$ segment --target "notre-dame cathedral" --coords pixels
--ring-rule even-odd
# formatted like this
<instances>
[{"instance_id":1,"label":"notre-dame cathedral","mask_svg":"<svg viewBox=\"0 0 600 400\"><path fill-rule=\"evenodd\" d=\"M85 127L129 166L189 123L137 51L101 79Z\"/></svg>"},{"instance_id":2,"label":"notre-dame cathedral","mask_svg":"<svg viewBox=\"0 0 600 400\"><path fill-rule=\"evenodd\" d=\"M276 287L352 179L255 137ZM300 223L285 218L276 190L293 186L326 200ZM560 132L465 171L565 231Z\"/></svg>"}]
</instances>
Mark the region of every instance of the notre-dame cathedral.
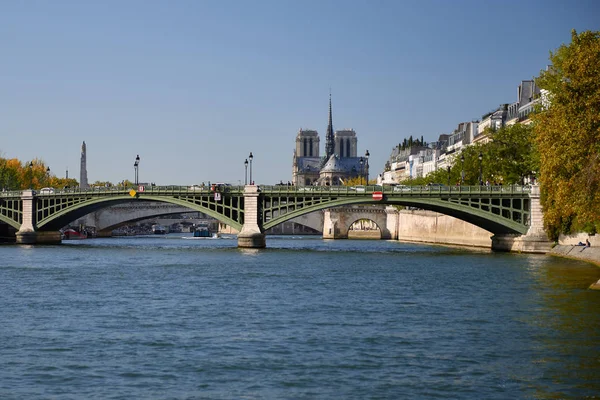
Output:
<instances>
[{"instance_id":1,"label":"notre-dame cathedral","mask_svg":"<svg viewBox=\"0 0 600 400\"><path fill-rule=\"evenodd\" d=\"M344 185L348 179L363 177L365 184L368 177L368 150L364 157L357 157L357 138L354 129L333 131L331 95L329 101L329 119L327 128L325 148L325 157L320 157L320 141L318 132L314 130L306 130L300 129L296 137L296 144L293 157L293 185L300 186L318 185L331 186Z\"/></svg>"}]
</instances>

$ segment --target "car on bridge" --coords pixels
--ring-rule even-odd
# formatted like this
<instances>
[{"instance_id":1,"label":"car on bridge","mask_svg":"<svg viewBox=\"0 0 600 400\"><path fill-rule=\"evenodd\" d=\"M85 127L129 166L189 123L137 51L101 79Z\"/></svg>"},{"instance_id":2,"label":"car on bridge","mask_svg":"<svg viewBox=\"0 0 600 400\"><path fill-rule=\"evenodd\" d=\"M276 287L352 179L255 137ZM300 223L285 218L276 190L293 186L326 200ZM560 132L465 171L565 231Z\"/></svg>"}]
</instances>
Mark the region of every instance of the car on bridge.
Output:
<instances>
[{"instance_id":1,"label":"car on bridge","mask_svg":"<svg viewBox=\"0 0 600 400\"><path fill-rule=\"evenodd\" d=\"M55 191L54 189L49 187L44 187L46 188L41 188L39 192L41 194L51 194L55 193Z\"/></svg>"}]
</instances>

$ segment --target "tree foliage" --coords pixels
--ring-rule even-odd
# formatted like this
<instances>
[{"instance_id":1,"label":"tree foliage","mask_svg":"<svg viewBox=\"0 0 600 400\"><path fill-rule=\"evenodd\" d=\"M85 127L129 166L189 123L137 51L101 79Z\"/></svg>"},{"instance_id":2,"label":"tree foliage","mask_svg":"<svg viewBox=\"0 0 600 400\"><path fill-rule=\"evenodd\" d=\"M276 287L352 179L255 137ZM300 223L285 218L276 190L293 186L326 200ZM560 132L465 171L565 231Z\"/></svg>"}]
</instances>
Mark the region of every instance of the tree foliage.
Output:
<instances>
[{"instance_id":1,"label":"tree foliage","mask_svg":"<svg viewBox=\"0 0 600 400\"><path fill-rule=\"evenodd\" d=\"M600 32L585 31L579 34L573 30L571 44L562 46L550 54L551 68L542 72L536 83L549 93L548 102L544 102L544 106L533 118L536 123L535 130L541 160L540 179L545 227L552 237L556 238L559 233L570 233L580 230L585 230L594 234L600 227Z\"/></svg>"},{"instance_id":2,"label":"tree foliage","mask_svg":"<svg viewBox=\"0 0 600 400\"><path fill-rule=\"evenodd\" d=\"M438 169L424 176L405 180L401 183L407 185L425 185L429 183L439 183L447 185L475 185L488 183L492 184L523 184L526 178L539 175L539 154L535 140L533 126L529 125L516 124L488 132L493 140L484 144L478 144L464 147L461 152L447 155L450 169Z\"/></svg>"},{"instance_id":3,"label":"tree foliage","mask_svg":"<svg viewBox=\"0 0 600 400\"><path fill-rule=\"evenodd\" d=\"M22 190L30 188L37 189L44 187L62 188L68 186L73 187L78 186L77 180L73 179L59 178L52 174L48 167L43 161L39 159L23 162L17 159L7 159L0 157L0 189L5 190Z\"/></svg>"},{"instance_id":4,"label":"tree foliage","mask_svg":"<svg viewBox=\"0 0 600 400\"><path fill-rule=\"evenodd\" d=\"M507 184L524 184L526 177L539 175L539 154L535 140L533 125L518 124L503 127L491 133L492 141L485 144L482 149L485 155L484 172L484 180L489 180L492 182L499 182Z\"/></svg>"}]
</instances>

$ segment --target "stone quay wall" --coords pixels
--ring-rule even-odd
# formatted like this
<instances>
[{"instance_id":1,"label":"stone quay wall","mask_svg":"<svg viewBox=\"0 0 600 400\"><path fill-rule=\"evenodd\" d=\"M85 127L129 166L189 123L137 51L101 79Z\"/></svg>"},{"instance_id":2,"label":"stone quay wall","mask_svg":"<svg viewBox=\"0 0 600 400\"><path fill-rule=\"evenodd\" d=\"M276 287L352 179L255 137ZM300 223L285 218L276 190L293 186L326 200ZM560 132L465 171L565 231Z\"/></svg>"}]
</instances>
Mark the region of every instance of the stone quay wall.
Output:
<instances>
[{"instance_id":1,"label":"stone quay wall","mask_svg":"<svg viewBox=\"0 0 600 400\"><path fill-rule=\"evenodd\" d=\"M476 226L453 217L435 212L423 210L401 210L399 214L398 227L398 240L402 241L467 246L474 247L491 248L492 243L491 240L492 233Z\"/></svg>"}]
</instances>

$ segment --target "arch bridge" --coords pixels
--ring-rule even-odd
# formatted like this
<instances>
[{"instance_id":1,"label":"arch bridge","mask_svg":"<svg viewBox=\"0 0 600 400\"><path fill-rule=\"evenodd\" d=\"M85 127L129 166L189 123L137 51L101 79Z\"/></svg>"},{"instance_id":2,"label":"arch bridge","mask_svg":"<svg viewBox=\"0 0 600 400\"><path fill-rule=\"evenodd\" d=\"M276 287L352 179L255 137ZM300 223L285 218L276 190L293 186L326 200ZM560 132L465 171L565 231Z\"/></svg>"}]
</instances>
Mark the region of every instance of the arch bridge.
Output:
<instances>
[{"instance_id":1,"label":"arch bridge","mask_svg":"<svg viewBox=\"0 0 600 400\"><path fill-rule=\"evenodd\" d=\"M220 185L211 187L162 186L140 187L136 189L112 188L55 191L51 193L39 193L33 190L26 190L22 192L4 192L0 194L0 220L17 229L17 243L51 243L60 241L59 229L74 220L94 211L113 205L141 201L151 201L171 203L204 213L238 230L238 246L260 248L266 245L264 231L287 220L315 211L336 207L361 204L393 205L418 208L439 212L471 223L491 232L498 237L518 237L525 234L541 236L543 232L538 187L510 186L443 186L439 187L417 186L308 186L304 187L286 186L261 186L253 185L239 186Z\"/></svg>"}]
</instances>

